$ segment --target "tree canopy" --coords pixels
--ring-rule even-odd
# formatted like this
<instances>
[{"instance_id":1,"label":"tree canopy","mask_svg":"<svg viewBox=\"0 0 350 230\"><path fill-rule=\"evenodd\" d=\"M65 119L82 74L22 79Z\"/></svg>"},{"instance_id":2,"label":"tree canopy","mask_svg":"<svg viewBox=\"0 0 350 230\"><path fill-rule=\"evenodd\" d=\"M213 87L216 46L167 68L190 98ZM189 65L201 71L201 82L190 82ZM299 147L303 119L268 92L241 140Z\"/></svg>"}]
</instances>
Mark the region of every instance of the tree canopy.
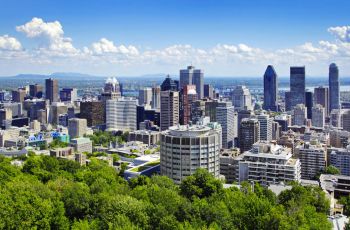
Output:
<instances>
[{"instance_id":1,"label":"tree canopy","mask_svg":"<svg viewBox=\"0 0 350 230\"><path fill-rule=\"evenodd\" d=\"M8 158L0 158L0 229L176 229L309 229L332 229L327 219L329 203L321 189L314 187L305 187L295 184L291 190L284 191L278 196L256 183L253 191L248 184L242 183L242 190L235 187L224 189L221 181L216 179L204 169L197 170L195 174L186 178L180 185L175 185L172 180L166 177L157 175L150 178L142 176L126 181L111 167L107 163L92 158L90 163L86 166L81 166L73 161L45 156L39 156L31 155L26 159L23 167L12 166Z\"/></svg>"}]
</instances>

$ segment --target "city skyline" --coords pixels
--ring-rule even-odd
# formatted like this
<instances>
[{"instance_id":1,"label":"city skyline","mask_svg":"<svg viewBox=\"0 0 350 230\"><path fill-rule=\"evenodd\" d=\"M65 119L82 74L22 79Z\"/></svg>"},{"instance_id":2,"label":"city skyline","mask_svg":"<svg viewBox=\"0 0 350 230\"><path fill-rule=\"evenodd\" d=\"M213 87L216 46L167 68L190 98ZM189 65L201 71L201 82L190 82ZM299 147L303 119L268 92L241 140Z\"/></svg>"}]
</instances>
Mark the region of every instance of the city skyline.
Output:
<instances>
[{"instance_id":1,"label":"city skyline","mask_svg":"<svg viewBox=\"0 0 350 230\"><path fill-rule=\"evenodd\" d=\"M306 76L327 76L329 63L335 62L341 70L340 76L350 76L350 68L346 64L350 56L350 34L349 17L346 11L350 3L343 1L336 1L332 4L337 6L336 14L328 15L328 2L302 1L285 2L271 1L264 2L224 1L220 4L210 1L205 1L198 4L193 1L162 2L152 3L144 1L128 4L118 1L104 1L100 4L89 2L83 5L66 1L50 2L39 1L35 4L13 1L5 3L0 12L0 76L9 76L23 73L48 74L55 72L77 72L96 75L113 76L130 76L160 73L178 74L178 69L192 64L196 67L202 69L207 76L262 76L267 65L272 64L280 76L288 76L289 66L298 65L306 65ZM311 15L323 15L316 19Z\"/></svg>"}]
</instances>

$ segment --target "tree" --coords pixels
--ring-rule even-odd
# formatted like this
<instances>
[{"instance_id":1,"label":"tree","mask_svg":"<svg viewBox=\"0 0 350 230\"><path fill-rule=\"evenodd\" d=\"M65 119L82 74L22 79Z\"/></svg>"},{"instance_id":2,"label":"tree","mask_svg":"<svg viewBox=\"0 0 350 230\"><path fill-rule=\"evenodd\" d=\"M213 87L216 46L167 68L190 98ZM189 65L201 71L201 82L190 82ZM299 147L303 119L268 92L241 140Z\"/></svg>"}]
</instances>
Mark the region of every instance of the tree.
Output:
<instances>
[{"instance_id":1,"label":"tree","mask_svg":"<svg viewBox=\"0 0 350 230\"><path fill-rule=\"evenodd\" d=\"M183 195L189 199L193 199L193 196L200 198L208 197L215 193L220 192L223 188L222 182L217 179L214 178L207 170L200 168L198 169L197 169L195 173L191 176L186 177L182 182L180 186L180 190L182 195Z\"/></svg>"},{"instance_id":2,"label":"tree","mask_svg":"<svg viewBox=\"0 0 350 230\"><path fill-rule=\"evenodd\" d=\"M339 175L341 174L340 170L336 167L332 165L328 166L327 166L324 171L325 174Z\"/></svg>"}]
</instances>

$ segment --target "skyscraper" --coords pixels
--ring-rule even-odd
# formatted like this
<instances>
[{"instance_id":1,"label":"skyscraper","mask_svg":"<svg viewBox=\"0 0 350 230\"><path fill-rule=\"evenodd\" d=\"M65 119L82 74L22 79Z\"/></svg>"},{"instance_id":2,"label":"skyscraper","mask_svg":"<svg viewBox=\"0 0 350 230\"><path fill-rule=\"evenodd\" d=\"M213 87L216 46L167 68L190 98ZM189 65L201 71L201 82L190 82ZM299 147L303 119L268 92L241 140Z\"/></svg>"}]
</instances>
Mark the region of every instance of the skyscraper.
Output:
<instances>
[{"instance_id":1,"label":"skyscraper","mask_svg":"<svg viewBox=\"0 0 350 230\"><path fill-rule=\"evenodd\" d=\"M157 87L152 87L152 100L151 105L152 109L154 109L159 110L160 108L160 86L155 86Z\"/></svg>"},{"instance_id":2,"label":"skyscraper","mask_svg":"<svg viewBox=\"0 0 350 230\"><path fill-rule=\"evenodd\" d=\"M50 78L45 80L45 95L46 99L50 100L50 103L59 101L58 100L58 80Z\"/></svg>"},{"instance_id":3,"label":"skyscraper","mask_svg":"<svg viewBox=\"0 0 350 230\"><path fill-rule=\"evenodd\" d=\"M321 105L320 104L316 104L312 109L312 126L322 128L324 128L325 120L325 108Z\"/></svg>"},{"instance_id":4,"label":"skyscraper","mask_svg":"<svg viewBox=\"0 0 350 230\"><path fill-rule=\"evenodd\" d=\"M241 86L236 86L232 94L232 100L233 104L237 111L238 110L252 110L252 100L251 95L249 89L245 86L243 86L239 85Z\"/></svg>"},{"instance_id":5,"label":"skyscraper","mask_svg":"<svg viewBox=\"0 0 350 230\"><path fill-rule=\"evenodd\" d=\"M293 110L292 120L292 124L294 125L301 126L305 125L307 116L307 109L304 104L299 104L295 106Z\"/></svg>"},{"instance_id":6,"label":"skyscraper","mask_svg":"<svg viewBox=\"0 0 350 230\"><path fill-rule=\"evenodd\" d=\"M192 103L197 100L197 96L196 87L195 85L187 85L183 87L182 91L182 95L181 116L181 124L186 125L188 124L191 119Z\"/></svg>"},{"instance_id":7,"label":"skyscraper","mask_svg":"<svg viewBox=\"0 0 350 230\"><path fill-rule=\"evenodd\" d=\"M165 91L161 91L161 95L160 116L161 116L160 123L160 128L162 131L167 129L172 126L179 124L179 92L177 91L172 91L169 90Z\"/></svg>"},{"instance_id":8,"label":"skyscraper","mask_svg":"<svg viewBox=\"0 0 350 230\"><path fill-rule=\"evenodd\" d=\"M152 88L151 88L145 87L147 88L140 89L139 92L139 96L138 101L139 105L150 105L152 100Z\"/></svg>"},{"instance_id":9,"label":"skyscraper","mask_svg":"<svg viewBox=\"0 0 350 230\"><path fill-rule=\"evenodd\" d=\"M182 88L186 85L190 85L192 84L196 86L196 88L197 94L199 99L202 99L204 96L204 75L202 71L203 70L197 69L196 70L194 66L188 66L187 69L180 70L180 88Z\"/></svg>"},{"instance_id":10,"label":"skyscraper","mask_svg":"<svg viewBox=\"0 0 350 230\"><path fill-rule=\"evenodd\" d=\"M214 89L212 85L208 84L204 84L204 97L209 98L214 98Z\"/></svg>"},{"instance_id":11,"label":"skyscraper","mask_svg":"<svg viewBox=\"0 0 350 230\"><path fill-rule=\"evenodd\" d=\"M29 94L32 98L33 97L41 98L43 94L43 86L38 84L33 84L35 85L30 85L30 90Z\"/></svg>"},{"instance_id":12,"label":"skyscraper","mask_svg":"<svg viewBox=\"0 0 350 230\"><path fill-rule=\"evenodd\" d=\"M68 130L70 138L73 138L82 137L86 134L87 126L87 120L85 119L77 118L73 118L68 120Z\"/></svg>"},{"instance_id":13,"label":"skyscraper","mask_svg":"<svg viewBox=\"0 0 350 230\"><path fill-rule=\"evenodd\" d=\"M239 142L240 152L243 153L246 151L248 151L252 148L253 144L259 141L260 139L260 134L259 121L256 119L248 118L244 118L241 123L241 125L239 131Z\"/></svg>"},{"instance_id":14,"label":"skyscraper","mask_svg":"<svg viewBox=\"0 0 350 230\"><path fill-rule=\"evenodd\" d=\"M175 91L179 91L179 82L175 80L174 80L169 76L171 75L167 75L166 79L162 82L161 87L161 91L168 91L166 90Z\"/></svg>"},{"instance_id":15,"label":"skyscraper","mask_svg":"<svg viewBox=\"0 0 350 230\"><path fill-rule=\"evenodd\" d=\"M325 110L325 115L328 116L329 116L329 92L328 88L324 87L316 87L318 88L314 88L314 101L315 105L319 104L322 105Z\"/></svg>"},{"instance_id":16,"label":"skyscraper","mask_svg":"<svg viewBox=\"0 0 350 230\"><path fill-rule=\"evenodd\" d=\"M339 71L337 65L334 63L332 63L329 67L329 112L330 112L334 109L340 109L340 90L339 75Z\"/></svg>"},{"instance_id":17,"label":"skyscraper","mask_svg":"<svg viewBox=\"0 0 350 230\"><path fill-rule=\"evenodd\" d=\"M104 124L104 114L105 109L104 104L102 101L85 101L80 103L80 118L85 118L87 121L87 125L90 126L98 126Z\"/></svg>"},{"instance_id":18,"label":"skyscraper","mask_svg":"<svg viewBox=\"0 0 350 230\"><path fill-rule=\"evenodd\" d=\"M76 101L78 97L77 94L77 89L75 88L62 88L64 89L60 90L59 95L60 93L60 100L63 102L72 102Z\"/></svg>"},{"instance_id":19,"label":"skyscraper","mask_svg":"<svg viewBox=\"0 0 350 230\"><path fill-rule=\"evenodd\" d=\"M222 147L228 149L233 147L234 145L235 131L235 123L236 115L234 109L234 107L231 102L227 102L225 106L221 103L216 109L216 121L221 125L222 129Z\"/></svg>"},{"instance_id":20,"label":"skyscraper","mask_svg":"<svg viewBox=\"0 0 350 230\"><path fill-rule=\"evenodd\" d=\"M106 107L106 126L107 130L111 130L111 131L115 130L122 131L132 131L136 130L137 126L137 102L135 99L129 98L124 98L122 97L115 100L107 100Z\"/></svg>"},{"instance_id":21,"label":"skyscraper","mask_svg":"<svg viewBox=\"0 0 350 230\"><path fill-rule=\"evenodd\" d=\"M305 104L305 67L303 66L301 67L290 67L290 107L293 108L298 104Z\"/></svg>"},{"instance_id":22,"label":"skyscraper","mask_svg":"<svg viewBox=\"0 0 350 230\"><path fill-rule=\"evenodd\" d=\"M260 131L259 129L260 135L260 140L263 141L271 141L272 139L272 126L273 118L266 114L261 114L257 116L259 123Z\"/></svg>"},{"instance_id":23,"label":"skyscraper","mask_svg":"<svg viewBox=\"0 0 350 230\"><path fill-rule=\"evenodd\" d=\"M268 65L264 75L264 103L263 107L265 110L278 111L278 82L277 75L272 65Z\"/></svg>"},{"instance_id":24,"label":"skyscraper","mask_svg":"<svg viewBox=\"0 0 350 230\"><path fill-rule=\"evenodd\" d=\"M308 91L306 92L305 93L305 105L307 108L307 117L308 119L312 119L312 115L313 99L313 93Z\"/></svg>"}]
</instances>

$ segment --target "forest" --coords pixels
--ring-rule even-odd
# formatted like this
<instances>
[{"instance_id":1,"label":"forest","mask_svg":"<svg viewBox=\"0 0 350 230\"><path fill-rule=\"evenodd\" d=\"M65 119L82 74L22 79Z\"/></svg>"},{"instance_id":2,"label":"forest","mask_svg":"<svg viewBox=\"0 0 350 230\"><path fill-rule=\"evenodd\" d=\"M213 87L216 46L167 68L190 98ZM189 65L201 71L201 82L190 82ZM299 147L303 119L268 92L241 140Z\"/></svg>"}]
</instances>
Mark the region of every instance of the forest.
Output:
<instances>
[{"instance_id":1,"label":"forest","mask_svg":"<svg viewBox=\"0 0 350 230\"><path fill-rule=\"evenodd\" d=\"M73 161L46 156L31 155L21 159L25 161L22 166L11 165L11 158L0 157L0 229L177 229L308 229L331 229L331 224L327 220L327 215L329 211L329 202L320 188L316 187L304 187L294 183L292 189L284 191L278 196L269 190L257 184L252 189L250 184L244 182L240 189L233 187L224 189L222 182L212 176L204 169L197 170L195 174L186 178L180 185L176 185L167 177L155 175L150 178L142 176L135 178L128 182L122 178L122 172L118 172L105 162L92 157L90 163L86 166L81 166Z\"/></svg>"}]
</instances>

